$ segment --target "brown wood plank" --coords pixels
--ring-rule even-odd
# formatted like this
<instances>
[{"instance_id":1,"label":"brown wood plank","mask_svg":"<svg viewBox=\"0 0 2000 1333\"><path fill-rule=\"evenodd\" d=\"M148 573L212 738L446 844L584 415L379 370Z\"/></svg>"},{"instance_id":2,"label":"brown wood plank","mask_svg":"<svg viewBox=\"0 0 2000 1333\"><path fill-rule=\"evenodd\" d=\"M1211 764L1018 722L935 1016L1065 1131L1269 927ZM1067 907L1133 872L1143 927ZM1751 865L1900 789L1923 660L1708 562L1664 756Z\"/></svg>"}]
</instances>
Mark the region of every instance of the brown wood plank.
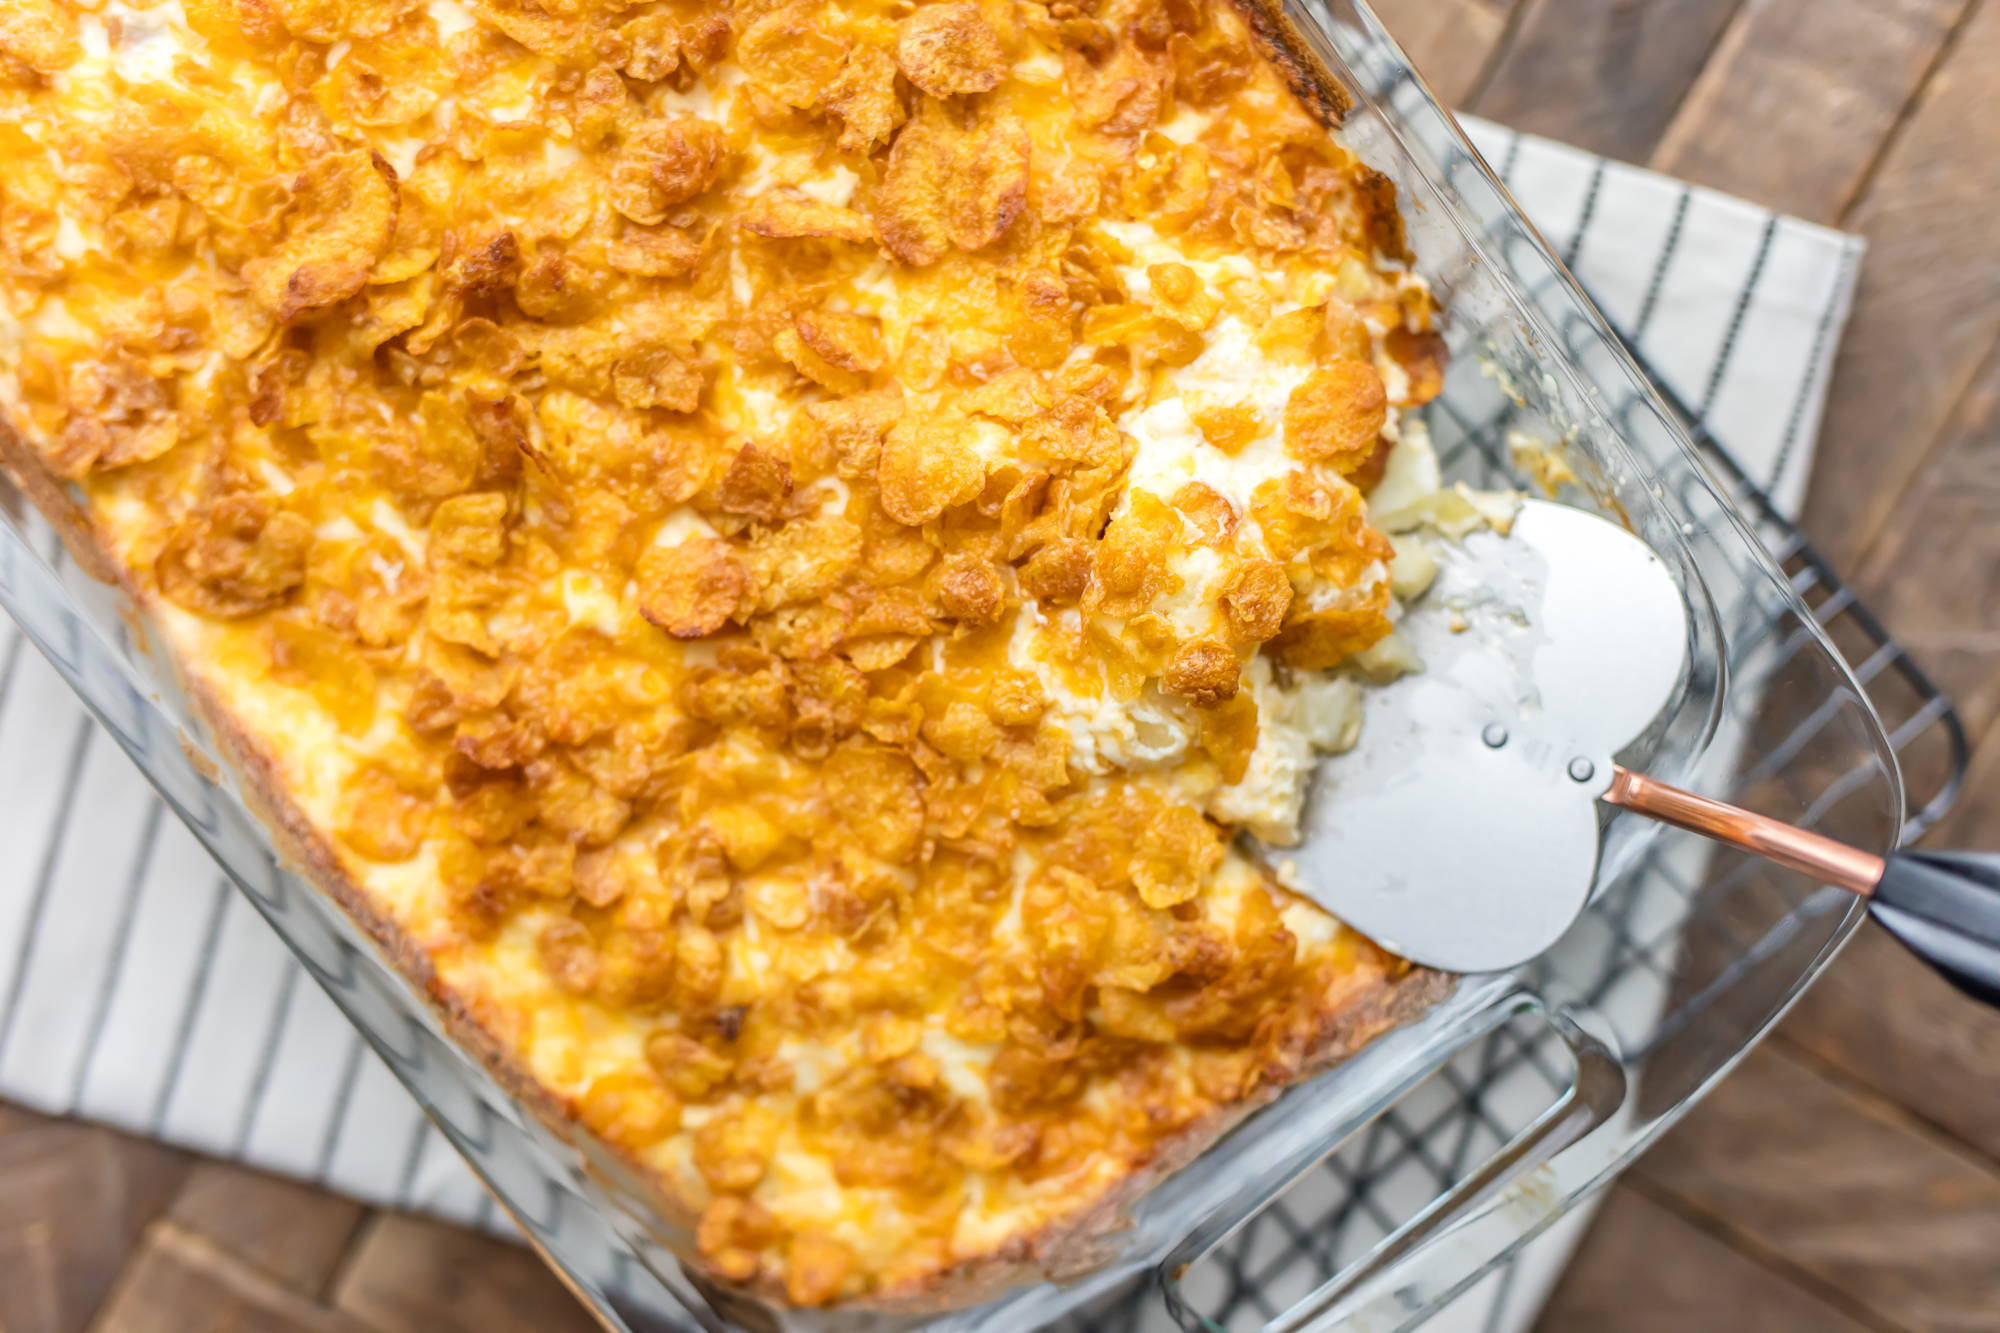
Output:
<instances>
[{"instance_id":1,"label":"brown wood plank","mask_svg":"<svg viewBox=\"0 0 2000 1333\"><path fill-rule=\"evenodd\" d=\"M226 1251L211 1240L166 1222L153 1226L92 1333L369 1333L351 1318L311 1302Z\"/></svg>"},{"instance_id":2,"label":"brown wood plank","mask_svg":"<svg viewBox=\"0 0 2000 1333\"><path fill-rule=\"evenodd\" d=\"M1832 224L1847 211L1906 103L1914 93L1969 0L1746 0L1669 126L1651 161L1655 168L1812 220Z\"/></svg>"},{"instance_id":3,"label":"brown wood plank","mask_svg":"<svg viewBox=\"0 0 2000 1333\"><path fill-rule=\"evenodd\" d=\"M2000 189L2000 5L1985 2L1974 10L1881 162L1849 224L1870 240L1853 315L1837 361L1805 518L1807 532L1838 567L1852 571L1875 542L2000 333Z\"/></svg>"},{"instance_id":4,"label":"brown wood plank","mask_svg":"<svg viewBox=\"0 0 2000 1333\"><path fill-rule=\"evenodd\" d=\"M185 1167L179 1153L99 1127L41 1117L9 1107L6 1133L0 1136L0 1328L7 1333L73 1333L84 1328L109 1291L141 1229L166 1205Z\"/></svg>"},{"instance_id":5,"label":"brown wood plank","mask_svg":"<svg viewBox=\"0 0 2000 1333\"><path fill-rule=\"evenodd\" d=\"M1509 16L1518 0L1377 0L1372 6L1436 95L1448 106L1459 106L1476 85L1504 33Z\"/></svg>"},{"instance_id":6,"label":"brown wood plank","mask_svg":"<svg viewBox=\"0 0 2000 1333\"><path fill-rule=\"evenodd\" d=\"M1633 1169L1650 1191L1674 1198L1753 1251L1760 1250L1817 1280L1894 1328L1967 1330L2000 1328L2000 1173L1916 1127L1894 1106L1843 1088L1780 1049L1760 1048Z\"/></svg>"},{"instance_id":7,"label":"brown wood plank","mask_svg":"<svg viewBox=\"0 0 2000 1333\"><path fill-rule=\"evenodd\" d=\"M0 1102L0 1138L12 1132L36 1128L48 1122L46 1118L25 1110L10 1103Z\"/></svg>"},{"instance_id":8,"label":"brown wood plank","mask_svg":"<svg viewBox=\"0 0 2000 1333\"><path fill-rule=\"evenodd\" d=\"M2000 1014L1967 999L1906 951L1887 933L1871 923L1850 943L1830 970L1807 992L1781 1028L1783 1036L1856 1080L1982 1151L2000 1157Z\"/></svg>"},{"instance_id":9,"label":"brown wood plank","mask_svg":"<svg viewBox=\"0 0 2000 1333\"><path fill-rule=\"evenodd\" d=\"M399 1214L379 1214L369 1222L338 1281L334 1305L382 1333L599 1333L599 1326L531 1251L478 1233Z\"/></svg>"},{"instance_id":10,"label":"brown wood plank","mask_svg":"<svg viewBox=\"0 0 2000 1333\"><path fill-rule=\"evenodd\" d=\"M182 1228L202 1235L290 1289L309 1297L321 1294L366 1211L361 1205L316 1188L225 1163L204 1162L197 1164L168 1209L168 1218Z\"/></svg>"},{"instance_id":11,"label":"brown wood plank","mask_svg":"<svg viewBox=\"0 0 2000 1333\"><path fill-rule=\"evenodd\" d=\"M1469 108L1513 127L1559 139L1628 162L1646 162L1741 0L1527 0L1516 29Z\"/></svg>"},{"instance_id":12,"label":"brown wood plank","mask_svg":"<svg viewBox=\"0 0 2000 1333\"><path fill-rule=\"evenodd\" d=\"M1725 1243L1628 1186L1614 1186L1535 1327L1535 1333L1757 1333L1864 1333L1868 1326L1729 1247Z\"/></svg>"},{"instance_id":13,"label":"brown wood plank","mask_svg":"<svg viewBox=\"0 0 2000 1333\"><path fill-rule=\"evenodd\" d=\"M1982 735L2000 708L2000 354L1989 358L1946 429L1943 440L1892 515L1856 582L1893 634L1953 701L1973 736Z\"/></svg>"}]
</instances>

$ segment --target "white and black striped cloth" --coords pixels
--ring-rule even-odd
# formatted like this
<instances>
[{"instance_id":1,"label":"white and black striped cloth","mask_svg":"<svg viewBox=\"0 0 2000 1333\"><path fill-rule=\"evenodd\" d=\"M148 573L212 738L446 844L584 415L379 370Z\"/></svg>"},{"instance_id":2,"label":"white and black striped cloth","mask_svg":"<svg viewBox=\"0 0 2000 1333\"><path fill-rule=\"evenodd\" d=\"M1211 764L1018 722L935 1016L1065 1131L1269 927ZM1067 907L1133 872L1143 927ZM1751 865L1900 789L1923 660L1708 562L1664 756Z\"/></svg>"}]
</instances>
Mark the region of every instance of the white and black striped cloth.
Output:
<instances>
[{"instance_id":1,"label":"white and black striped cloth","mask_svg":"<svg viewBox=\"0 0 2000 1333\"><path fill-rule=\"evenodd\" d=\"M501 1221L483 1190L410 1099L187 832L165 813L137 772L11 623L0 616L0 1097L53 1113L76 1113L197 1150L320 1183L360 1199L489 1226ZM1802 500L1832 358L1860 265L1860 241L1746 203L1471 120L1471 136L1608 315L1787 513ZM1553 1233L1496 1296L1450 1310L1444 1322L1468 1329L1524 1328L1567 1253L1569 1241Z\"/></svg>"}]
</instances>

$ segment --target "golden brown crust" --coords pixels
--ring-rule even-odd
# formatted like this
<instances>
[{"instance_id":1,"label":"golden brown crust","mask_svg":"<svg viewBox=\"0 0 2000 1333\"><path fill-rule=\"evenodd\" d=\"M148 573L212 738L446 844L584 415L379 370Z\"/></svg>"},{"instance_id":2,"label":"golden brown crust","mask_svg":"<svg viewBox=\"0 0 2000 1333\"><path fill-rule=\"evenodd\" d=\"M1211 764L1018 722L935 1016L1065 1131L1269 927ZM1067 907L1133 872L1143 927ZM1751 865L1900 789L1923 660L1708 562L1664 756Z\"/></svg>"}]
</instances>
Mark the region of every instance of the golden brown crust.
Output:
<instances>
[{"instance_id":1,"label":"golden brown crust","mask_svg":"<svg viewBox=\"0 0 2000 1333\"><path fill-rule=\"evenodd\" d=\"M1090 1263L1122 1207L1262 1101L1418 1006L1435 987L1277 886L1227 845L1234 826L1284 828L1286 793L1250 761L1293 714L1272 655L1331 662L1389 627L1384 545L1344 473L1381 460L1382 375L1431 324L1428 293L1397 268L1394 193L1318 129L1346 106L1329 84L1293 102L1308 67L1231 11L1118 0L1072 15L998 3L680 13L583 0L570 19L477 0L444 69L423 45L436 22L415 9L394 36L354 30L360 0L335 0L309 34L217 17L210 77L127 90L109 146L87 142L66 91L0 88L0 157L10 158L7 306L33 331L20 362L21 421L0 452L91 567L113 576L188 657L186 691L284 855L352 916L506 1089L662 1217L669 1245L720 1281L795 1306L935 1307ZM1187 759L1170 775L1122 756L1114 702L1143 692L1176 708ZM1189 422L1231 480L1183 485L1170 452ZM97 174L65 183L21 123L42 116ZM428 110L459 79L456 115Z\"/></svg>"},{"instance_id":2,"label":"golden brown crust","mask_svg":"<svg viewBox=\"0 0 2000 1333\"><path fill-rule=\"evenodd\" d=\"M1022 1238L1002 1252L943 1271L925 1284L923 1291L891 1299L873 1298L851 1303L848 1308L899 1314L938 1313L996 1299L1012 1286L1031 1281L1070 1281L1116 1259L1130 1212L1157 1184L1190 1164L1241 1123L1294 1087L1340 1064L1383 1035L1417 1020L1456 989L1457 977L1425 968L1413 968L1402 976L1374 984L1367 993L1354 997L1314 1040L1293 1082L1262 1087L1248 1099L1218 1109L1155 1144L1155 1153L1085 1211Z\"/></svg>"},{"instance_id":3,"label":"golden brown crust","mask_svg":"<svg viewBox=\"0 0 2000 1333\"><path fill-rule=\"evenodd\" d=\"M1354 106L1352 96L1313 53L1308 43L1277 0L1228 0L1247 20L1266 57L1277 70L1294 96L1329 130L1338 130Z\"/></svg>"},{"instance_id":4,"label":"golden brown crust","mask_svg":"<svg viewBox=\"0 0 2000 1333\"><path fill-rule=\"evenodd\" d=\"M1419 1019L1456 989L1456 976L1415 967L1403 975L1377 984L1354 998L1314 1040L1293 1083L1265 1086L1250 1098L1216 1110L1155 1144L1155 1151L1087 1209L1033 1233L1014 1237L1005 1248L930 1275L918 1290L878 1294L840 1306L865 1319L868 1315L921 1316L965 1309L995 1299L1025 1282L1073 1280L1117 1259L1130 1212L1157 1184L1190 1164L1237 1126L1293 1087L1335 1067L1383 1035ZM731 1287L690 1267L689 1273L721 1314L757 1328L763 1302L782 1301L783 1287L772 1282Z\"/></svg>"},{"instance_id":5,"label":"golden brown crust","mask_svg":"<svg viewBox=\"0 0 2000 1333\"><path fill-rule=\"evenodd\" d=\"M1355 105L1351 94L1314 53L1308 41L1276 0L1227 0L1245 16L1267 59L1280 73L1293 95L1329 130L1338 130ZM1368 229L1382 255L1402 263L1415 259L1408 246L1404 218L1398 205L1394 180L1364 165L1360 169L1363 188L1359 197L1368 218Z\"/></svg>"}]
</instances>

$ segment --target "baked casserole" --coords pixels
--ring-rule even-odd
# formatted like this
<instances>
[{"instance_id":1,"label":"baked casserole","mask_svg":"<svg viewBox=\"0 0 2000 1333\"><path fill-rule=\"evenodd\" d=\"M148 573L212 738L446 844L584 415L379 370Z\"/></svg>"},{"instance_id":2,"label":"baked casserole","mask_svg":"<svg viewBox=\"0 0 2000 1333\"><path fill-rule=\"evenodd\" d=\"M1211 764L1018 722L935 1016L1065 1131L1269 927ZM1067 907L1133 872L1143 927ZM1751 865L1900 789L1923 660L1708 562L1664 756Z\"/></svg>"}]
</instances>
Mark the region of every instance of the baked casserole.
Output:
<instances>
[{"instance_id":1,"label":"baked casserole","mask_svg":"<svg viewBox=\"0 0 2000 1333\"><path fill-rule=\"evenodd\" d=\"M1367 685L1413 667L1392 623L1429 568L1423 534L1505 519L1505 503L1443 490L1415 408L1442 385L1431 294L1411 270L1393 189L1337 139L1340 104L1266 40L1263 12L1218 0L748 0L733 7L669 0L10 0L0 15L0 457L88 566L145 613L246 795L309 876L367 928L501 1080L557 1132L602 1147L670 1223L691 1268L772 1301L914 1309L965 1303L1086 1262L1126 1205L1266 1099L1425 1009L1448 985L1345 929L1232 842L1292 838L1314 754L1353 744Z\"/></svg>"}]
</instances>

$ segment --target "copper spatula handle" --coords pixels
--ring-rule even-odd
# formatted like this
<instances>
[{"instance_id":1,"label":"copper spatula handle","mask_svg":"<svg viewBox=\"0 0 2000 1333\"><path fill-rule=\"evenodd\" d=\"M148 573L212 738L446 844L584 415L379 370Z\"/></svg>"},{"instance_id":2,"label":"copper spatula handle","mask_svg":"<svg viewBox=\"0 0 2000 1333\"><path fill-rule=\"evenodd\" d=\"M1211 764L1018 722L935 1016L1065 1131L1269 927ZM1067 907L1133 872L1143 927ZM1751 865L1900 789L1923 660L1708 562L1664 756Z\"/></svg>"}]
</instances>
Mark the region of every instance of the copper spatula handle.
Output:
<instances>
[{"instance_id":1,"label":"copper spatula handle","mask_svg":"<svg viewBox=\"0 0 2000 1333\"><path fill-rule=\"evenodd\" d=\"M1898 852L1886 859L1614 766L1613 782L1602 800L1736 847L1866 899L1871 915L1910 950L1966 994L2000 1010L2000 855L1962 852Z\"/></svg>"},{"instance_id":2,"label":"copper spatula handle","mask_svg":"<svg viewBox=\"0 0 2000 1333\"><path fill-rule=\"evenodd\" d=\"M1732 845L1825 883L1864 896L1871 894L1885 872L1885 859L1796 827L1685 791L1617 766L1611 786L1602 799L1668 824Z\"/></svg>"}]
</instances>

